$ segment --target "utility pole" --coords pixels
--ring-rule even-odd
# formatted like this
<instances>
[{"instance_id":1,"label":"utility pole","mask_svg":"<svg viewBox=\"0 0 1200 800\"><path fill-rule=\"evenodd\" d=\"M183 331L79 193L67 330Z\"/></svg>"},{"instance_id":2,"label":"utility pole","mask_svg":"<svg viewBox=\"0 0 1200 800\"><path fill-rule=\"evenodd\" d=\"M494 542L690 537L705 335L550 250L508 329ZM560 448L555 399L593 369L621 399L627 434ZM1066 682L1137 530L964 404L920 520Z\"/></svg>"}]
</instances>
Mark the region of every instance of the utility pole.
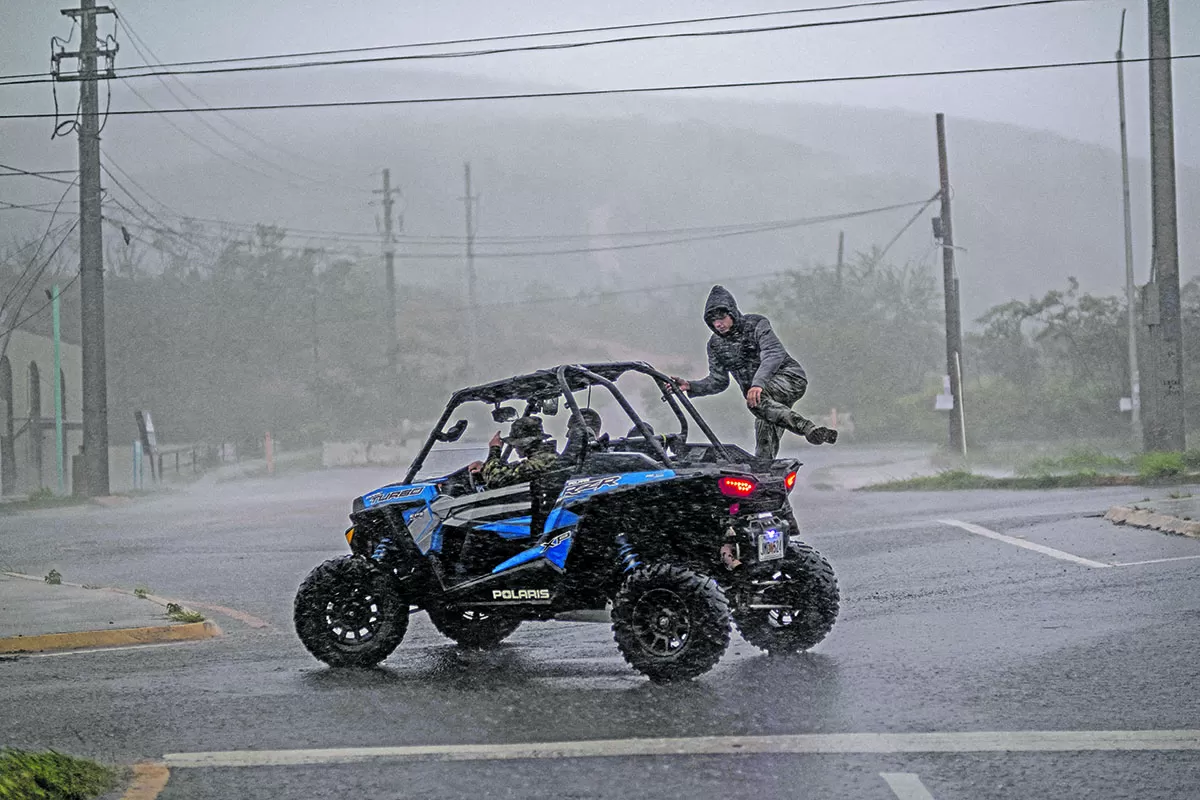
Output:
<instances>
[{"instance_id":1,"label":"utility pole","mask_svg":"<svg viewBox=\"0 0 1200 800\"><path fill-rule=\"evenodd\" d=\"M74 53L57 53L53 55L55 80L77 80L74 76L58 76L58 61L65 56L79 59L80 105L78 131L80 216L80 270L81 304L83 450L85 489L88 496L107 496L110 490L108 456L107 396L100 167L100 149L97 77L97 57L104 56L108 61L107 78L112 78L115 50L98 48L96 15L114 13L112 8L105 6L97 7L94 0L80 0L80 9L62 9L63 14L76 20L81 30L80 50Z\"/></svg>"},{"instance_id":2,"label":"utility pole","mask_svg":"<svg viewBox=\"0 0 1200 800\"><path fill-rule=\"evenodd\" d=\"M472 188L470 162L465 162L464 170L465 195L463 199L465 204L466 246L466 272L468 296L466 334L468 338L466 349L467 357L467 383L474 383L476 379L477 359L477 325L478 309L476 295L476 276L474 264L474 243L475 231L474 206L475 198L472 193Z\"/></svg>"},{"instance_id":3,"label":"utility pole","mask_svg":"<svg viewBox=\"0 0 1200 800\"><path fill-rule=\"evenodd\" d=\"M390 372L394 376L398 370L398 341L396 317L396 290L394 265L395 249L395 239L393 233L393 194L398 192L399 188L392 188L390 184L390 170L386 168L382 169L383 191L375 190L376 194L382 193L384 213L383 252L385 260L385 287L388 341L387 350L387 360Z\"/></svg>"},{"instance_id":4,"label":"utility pole","mask_svg":"<svg viewBox=\"0 0 1200 800\"><path fill-rule=\"evenodd\" d=\"M55 429L57 488L59 495L64 494L65 489L64 472L64 443L61 356L60 295L60 288L56 283L52 289L51 297L52 307L52 328L54 348L54 383Z\"/></svg>"},{"instance_id":5,"label":"utility pole","mask_svg":"<svg viewBox=\"0 0 1200 800\"><path fill-rule=\"evenodd\" d=\"M1157 352L1153 360L1155 401L1151 409L1152 413L1144 422L1144 446L1147 451L1181 451L1185 449L1185 431L1178 251L1170 29L1170 0L1147 0L1149 45L1149 82L1151 137L1152 227L1153 284L1157 287L1157 320L1149 319Z\"/></svg>"},{"instance_id":6,"label":"utility pole","mask_svg":"<svg viewBox=\"0 0 1200 800\"><path fill-rule=\"evenodd\" d=\"M843 284L843 270L844 248L844 231L839 231L838 240L836 270L836 282L837 292L839 300L842 296Z\"/></svg>"},{"instance_id":7,"label":"utility pole","mask_svg":"<svg viewBox=\"0 0 1200 800\"><path fill-rule=\"evenodd\" d=\"M965 418L962 393L962 338L959 305L958 278L955 270L951 210L950 186L945 131L945 118L943 113L936 113L936 124L940 182L941 215L940 224L943 258L947 369L953 401L950 417L949 430L950 446L953 451L966 455L965 428Z\"/></svg>"},{"instance_id":8,"label":"utility pole","mask_svg":"<svg viewBox=\"0 0 1200 800\"><path fill-rule=\"evenodd\" d=\"M1135 302L1135 288L1132 235L1130 189L1128 162L1126 112L1123 67L1123 38L1125 15L1124 9L1122 14L1118 49L1116 53L1119 103L1119 115L1121 162L1122 170L1126 293L1128 316L1128 350L1132 437L1136 447L1142 443L1143 436L1141 419L1140 376L1137 353L1137 316Z\"/></svg>"}]
</instances>

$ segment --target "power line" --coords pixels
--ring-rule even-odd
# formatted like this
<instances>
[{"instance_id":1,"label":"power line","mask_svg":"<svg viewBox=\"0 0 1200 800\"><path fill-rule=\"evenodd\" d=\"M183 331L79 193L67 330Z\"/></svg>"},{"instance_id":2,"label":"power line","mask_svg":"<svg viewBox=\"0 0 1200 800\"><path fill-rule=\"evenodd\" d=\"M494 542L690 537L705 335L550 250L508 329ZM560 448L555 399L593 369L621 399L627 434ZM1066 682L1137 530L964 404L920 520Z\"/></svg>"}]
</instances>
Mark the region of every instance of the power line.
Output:
<instances>
[{"instance_id":1,"label":"power line","mask_svg":"<svg viewBox=\"0 0 1200 800\"><path fill-rule=\"evenodd\" d=\"M920 217L931 204L940 198L942 192L939 190L927 201L920 207L917 211L901 228L884 247L876 257L881 263L884 256L899 239Z\"/></svg>"},{"instance_id":2,"label":"power line","mask_svg":"<svg viewBox=\"0 0 1200 800\"><path fill-rule=\"evenodd\" d=\"M594 233L549 234L477 235L474 241L495 244L530 244L559 241L637 238L649 238L659 236L688 236L696 234L755 232L759 230L769 230L851 217L840 215L811 217L718 225ZM375 244L378 239L378 233L348 232L301 228L284 225L269 225L284 232L287 238L345 241L361 241L365 244ZM397 237L397 243L420 246L457 247L465 241L465 236L406 236ZM205 223L253 232L264 223L245 223L213 218L195 217L175 212L169 213L186 221ZM854 215L902 209L920 204L925 201L903 203L847 213Z\"/></svg>"},{"instance_id":3,"label":"power line","mask_svg":"<svg viewBox=\"0 0 1200 800\"><path fill-rule=\"evenodd\" d=\"M66 185L70 185L75 182L51 176L67 174L75 174L75 170L53 170L31 171L9 166L4 164L0 164L0 169L10 170L6 173L0 173L0 177L32 177L41 179Z\"/></svg>"},{"instance_id":4,"label":"power line","mask_svg":"<svg viewBox=\"0 0 1200 800\"><path fill-rule=\"evenodd\" d=\"M170 68L298 58L444 46L595 33L684 25L734 21L770 17L910 4L930 0L871 0L867 2L857 2L786 10L700 17L644 23L636 23L466 38L448 39L388 45L309 51L255 56L192 60L157 64L158 67ZM49 77L49 73L27 73L18 75L0 76L0 80L13 80L14 84L40 82ZM143 64L123 68L130 71L152 70L155 65Z\"/></svg>"},{"instance_id":5,"label":"power line","mask_svg":"<svg viewBox=\"0 0 1200 800\"><path fill-rule=\"evenodd\" d=\"M367 191L361 187L352 187L333 181L309 176L280 165L249 150L200 117L200 122L213 133L247 155L281 172L310 182L351 189L358 192ZM158 62L157 56L149 46L133 29L123 15L117 21L129 35L131 44L144 60ZM248 136L273 149L277 149L294 158L296 154L288 152L239 125L224 114L217 115L228 124ZM174 81L185 91L205 106L211 108L211 104L176 76ZM185 101L171 88L170 84L156 73L159 81L172 97L181 104L186 105Z\"/></svg>"},{"instance_id":6,"label":"power line","mask_svg":"<svg viewBox=\"0 0 1200 800\"><path fill-rule=\"evenodd\" d=\"M487 251L475 253L476 258L487 259L522 258L583 254L663 246L721 239L739 236L773 232L855 218L909 208L927 201L913 201L904 203L834 214L774 222L750 224L739 229L719 231L671 239L626 244L547 250L517 251ZM432 253L424 254L399 252L396 257L417 260L425 259L454 260L462 259L460 253ZM225 240L216 234L181 234L169 228L162 228L147 224L141 224L143 229L180 236ZM358 253L323 247L328 252L336 252L354 256ZM293 250L312 249L308 248L284 248ZM131 216L138 217L125 209Z\"/></svg>"},{"instance_id":7,"label":"power line","mask_svg":"<svg viewBox=\"0 0 1200 800\"><path fill-rule=\"evenodd\" d=\"M67 187L63 192L54 210L45 212L51 214L51 218L29 262L16 279L0 303L0 311L6 309L11 301L20 291L20 287L34 268L43 247L50 236L54 226L54 219L59 209L74 185ZM21 301L22 305L44 272L50 261L81 221L77 218L51 254L30 280L30 286Z\"/></svg>"},{"instance_id":8,"label":"power line","mask_svg":"<svg viewBox=\"0 0 1200 800\"><path fill-rule=\"evenodd\" d=\"M44 212L47 208L52 207L57 208L59 204L53 201L31 204L16 204L5 201L0 201L0 210L26 210ZM49 213L55 213L51 210Z\"/></svg>"},{"instance_id":9,"label":"power line","mask_svg":"<svg viewBox=\"0 0 1200 800\"><path fill-rule=\"evenodd\" d=\"M766 26L705 31L686 31L617 37L613 38L549 44L536 44L475 50L405 55L397 55L241 66L175 70L158 70L138 72L120 71L120 78L129 79L167 75L225 74L234 73L272 71L346 65L467 58L505 54L569 49L676 39L687 39L758 34L894 21L924 19L1021 8L1091 1L1087 0L1010 0L1001 3L953 9Z\"/></svg>"},{"instance_id":10,"label":"power line","mask_svg":"<svg viewBox=\"0 0 1200 800\"><path fill-rule=\"evenodd\" d=\"M254 61L274 60L431 47L583 34L682 25L732 21L746 19L866 8L927 2L931 0L870 0L868 1L797 9L691 18L643 23L636 23L467 38L449 39L388 45L309 51L266 55L158 63L158 67L168 68ZM28 73L2 77L16 79L49 77L49 73ZM152 64L127 66L131 70L152 69Z\"/></svg>"},{"instance_id":11,"label":"power line","mask_svg":"<svg viewBox=\"0 0 1200 800\"><path fill-rule=\"evenodd\" d=\"M265 111L434 104L531 99L567 98L729 89L758 88L856 82L895 79L989 74L1114 65L1119 62L1113 59L1079 61L969 68L883 73L815 78L790 79L603 89L594 89L444 97L245 105L198 108L190 107L143 110L114 110L110 115L137 116L160 114L247 111ZM1124 64L1147 63L1156 60L1182 61L1200 58L1200 53L1175 54L1163 59L1139 58L1124 58ZM42 119L55 117L50 113L0 114L0 119Z\"/></svg>"}]
</instances>

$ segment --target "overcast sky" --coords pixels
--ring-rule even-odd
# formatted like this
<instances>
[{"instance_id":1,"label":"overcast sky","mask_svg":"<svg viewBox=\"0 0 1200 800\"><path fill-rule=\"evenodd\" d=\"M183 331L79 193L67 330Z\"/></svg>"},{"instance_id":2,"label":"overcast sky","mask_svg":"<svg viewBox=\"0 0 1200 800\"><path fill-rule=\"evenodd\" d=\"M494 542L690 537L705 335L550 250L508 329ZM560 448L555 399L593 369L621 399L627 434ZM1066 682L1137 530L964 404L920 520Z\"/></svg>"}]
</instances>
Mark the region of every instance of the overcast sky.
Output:
<instances>
[{"instance_id":1,"label":"overcast sky","mask_svg":"<svg viewBox=\"0 0 1200 800\"><path fill-rule=\"evenodd\" d=\"M1128 58L1146 55L1146 10L1140 0L1082 0L1068 3L927 19L882 22L734 36L618 44L591 48L424 62L291 71L295 91L314 100L331 100L323 82L340 69L363 82L355 97L406 97L401 71L424 68L509 81L594 88L781 79L1111 58L1115 51L1122 7L1129 9L1125 50ZM604 2L444 0L417 3L214 0L201 4L147 0L123 0L115 4L126 20L163 61L186 60L366 46L834 5L853 0L704 0L651 4L629 0ZM902 108L1051 129L1069 137L1115 147L1117 123L1114 67L1089 68L979 76L911 79L735 91L737 97ZM38 72L47 69L50 36L67 34L72 26L59 12L63 0L0 0L0 73ZM1200 64L1199 58L1174 64L1178 159L1200 166ZM891 6L718 23L686 29L750 27L989 5L997 0L919 0ZM1127 72L1131 146L1135 156L1148 150L1145 65L1131 65ZM203 77L206 97L215 102L263 102L260 77L252 73ZM1173 53L1200 53L1200 1L1173 3ZM50 86L0 87L0 107L9 112L52 110ZM33 166L73 164L72 147L56 146ZM123 35L118 66L143 63ZM46 120L0 123L0 155L5 125L50 127ZM137 106L127 93L117 92L113 108ZM582 100L546 100L547 105L578 108ZM126 117L120 124L133 129L139 119ZM102 33L112 30L111 17L101 23ZM343 112L296 111L297 116ZM662 28L625 34L679 30Z\"/></svg>"}]
</instances>

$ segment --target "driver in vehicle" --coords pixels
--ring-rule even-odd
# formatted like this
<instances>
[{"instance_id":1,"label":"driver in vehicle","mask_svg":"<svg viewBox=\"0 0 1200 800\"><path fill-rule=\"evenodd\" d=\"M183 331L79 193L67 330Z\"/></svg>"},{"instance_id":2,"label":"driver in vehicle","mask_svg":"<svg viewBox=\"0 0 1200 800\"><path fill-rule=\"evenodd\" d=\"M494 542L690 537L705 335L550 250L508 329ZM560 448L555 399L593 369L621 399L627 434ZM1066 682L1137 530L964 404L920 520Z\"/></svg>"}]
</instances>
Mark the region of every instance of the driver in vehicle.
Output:
<instances>
[{"instance_id":1,"label":"driver in vehicle","mask_svg":"<svg viewBox=\"0 0 1200 800\"><path fill-rule=\"evenodd\" d=\"M544 432L542 418L534 416L517 418L511 425L508 437L502 437L498 430L489 441L489 455L485 462L476 461L469 465L469 470L480 475L487 489L495 489L532 480L538 475L554 466L558 458L551 436ZM503 461L502 454L502 444L511 444L516 451L520 460L510 463Z\"/></svg>"},{"instance_id":2,"label":"driver in vehicle","mask_svg":"<svg viewBox=\"0 0 1200 800\"><path fill-rule=\"evenodd\" d=\"M562 454L562 458L565 462L572 463L579 461L584 449L585 443L589 452L601 449L607 444L608 435L601 435L602 421L599 413L590 407L580 408L580 414L584 420L582 425L578 422L576 417L572 415L567 422L566 441Z\"/></svg>"}]
</instances>

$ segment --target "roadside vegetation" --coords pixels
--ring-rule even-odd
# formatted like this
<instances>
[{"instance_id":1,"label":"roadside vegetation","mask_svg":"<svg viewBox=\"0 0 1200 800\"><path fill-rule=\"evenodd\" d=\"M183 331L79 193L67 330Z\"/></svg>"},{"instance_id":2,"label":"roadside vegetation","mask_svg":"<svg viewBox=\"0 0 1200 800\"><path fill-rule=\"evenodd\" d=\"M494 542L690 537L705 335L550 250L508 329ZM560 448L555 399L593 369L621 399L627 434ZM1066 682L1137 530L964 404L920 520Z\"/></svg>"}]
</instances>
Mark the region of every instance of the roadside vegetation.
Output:
<instances>
[{"instance_id":1,"label":"roadside vegetation","mask_svg":"<svg viewBox=\"0 0 1200 800\"><path fill-rule=\"evenodd\" d=\"M52 751L34 752L5 748L0 750L0 800L90 800L107 792L115 786L119 777L118 770L90 760L73 757Z\"/></svg>"},{"instance_id":2,"label":"roadside vegetation","mask_svg":"<svg viewBox=\"0 0 1200 800\"><path fill-rule=\"evenodd\" d=\"M1073 450L1061 456L1042 456L1018 467L1011 476L996 476L977 473L968 468L947 468L935 474L885 482L863 488L869 491L996 489L1041 489L1141 485L1168 485L1200 482L1200 450L1189 450L1185 452L1151 452L1127 458L1105 454L1095 448Z\"/></svg>"}]
</instances>

